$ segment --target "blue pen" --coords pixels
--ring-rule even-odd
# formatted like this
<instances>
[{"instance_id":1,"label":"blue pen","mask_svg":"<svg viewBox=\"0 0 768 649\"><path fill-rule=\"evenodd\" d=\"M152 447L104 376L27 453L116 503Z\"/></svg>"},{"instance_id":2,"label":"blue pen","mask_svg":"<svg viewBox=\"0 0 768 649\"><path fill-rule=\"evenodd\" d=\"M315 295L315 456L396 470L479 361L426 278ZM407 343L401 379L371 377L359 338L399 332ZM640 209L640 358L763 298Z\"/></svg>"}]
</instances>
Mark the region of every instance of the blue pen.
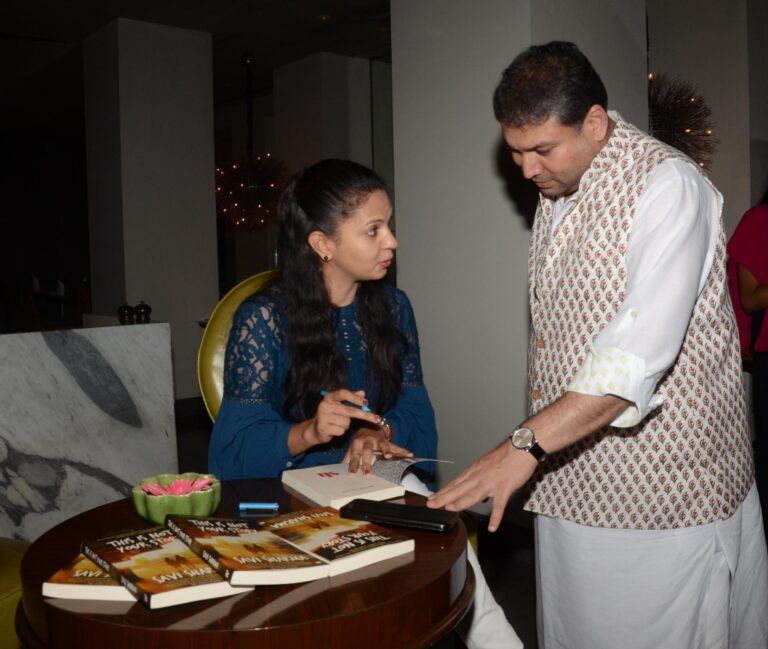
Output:
<instances>
[{"instance_id":1,"label":"blue pen","mask_svg":"<svg viewBox=\"0 0 768 649\"><path fill-rule=\"evenodd\" d=\"M368 406L364 405L359 407L362 411L367 413L371 412L371 410ZM321 390L320 393L321 397L323 397L327 396L328 392L327 390ZM349 403L347 402L343 402L346 403L349 405L355 405L353 404L348 404Z\"/></svg>"},{"instance_id":2,"label":"blue pen","mask_svg":"<svg viewBox=\"0 0 768 649\"><path fill-rule=\"evenodd\" d=\"M276 502L239 502L239 511L271 511L275 512L279 510L279 504Z\"/></svg>"}]
</instances>

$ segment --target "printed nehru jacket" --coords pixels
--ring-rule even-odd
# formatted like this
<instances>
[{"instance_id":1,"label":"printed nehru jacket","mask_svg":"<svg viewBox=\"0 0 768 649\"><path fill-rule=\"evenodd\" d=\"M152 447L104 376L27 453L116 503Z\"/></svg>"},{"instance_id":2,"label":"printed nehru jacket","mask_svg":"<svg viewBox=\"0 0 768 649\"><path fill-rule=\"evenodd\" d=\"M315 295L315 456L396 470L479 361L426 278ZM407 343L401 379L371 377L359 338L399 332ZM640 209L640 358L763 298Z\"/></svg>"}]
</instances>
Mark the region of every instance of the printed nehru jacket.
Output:
<instances>
[{"instance_id":1,"label":"printed nehru jacket","mask_svg":"<svg viewBox=\"0 0 768 649\"><path fill-rule=\"evenodd\" d=\"M656 394L663 396L663 404L632 428L607 427L550 457L539 469L525 508L549 516L597 527L644 529L669 529L703 524L730 517L742 501L753 481L754 469L749 439L736 325L725 282L725 240L721 222L714 259L703 290L696 300L679 356L657 386ZM551 233L553 202L542 197L536 214L529 257L529 293L533 330L529 348L529 412L535 413L562 396L574 380L596 335L610 322L623 302L626 286L626 253L636 206L650 174L665 160L688 160L681 153L647 135L612 113L617 122L611 137L585 173L569 210ZM614 366L633 360L615 350ZM607 380L622 381L620 372Z\"/></svg>"}]
</instances>

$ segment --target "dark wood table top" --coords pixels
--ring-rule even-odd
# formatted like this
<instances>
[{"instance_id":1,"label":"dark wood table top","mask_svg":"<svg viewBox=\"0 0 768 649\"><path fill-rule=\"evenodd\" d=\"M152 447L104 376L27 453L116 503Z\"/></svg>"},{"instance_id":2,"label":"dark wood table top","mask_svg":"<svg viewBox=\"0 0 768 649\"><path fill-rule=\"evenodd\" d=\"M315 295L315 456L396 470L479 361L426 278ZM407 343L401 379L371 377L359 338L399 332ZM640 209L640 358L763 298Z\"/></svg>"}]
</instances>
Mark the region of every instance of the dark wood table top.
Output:
<instances>
[{"instance_id":1,"label":"dark wood table top","mask_svg":"<svg viewBox=\"0 0 768 649\"><path fill-rule=\"evenodd\" d=\"M426 647L450 631L471 605L475 585L474 576L466 561L466 531L461 523L448 534L403 530L417 541L414 553L394 558L338 576L296 585L258 587L244 594L150 611L141 603L42 598L42 583L77 554L82 540L152 526L137 515L129 498L91 509L56 526L35 541L23 559L21 569L23 596L16 615L17 632L25 647L104 647L110 649L163 648L253 648L319 647L375 649L379 647ZM236 517L238 501L279 501L282 512L306 509L310 506L285 491L277 478L223 482L221 506L214 515ZM424 497L407 493L404 500L412 504L424 503Z\"/></svg>"}]
</instances>

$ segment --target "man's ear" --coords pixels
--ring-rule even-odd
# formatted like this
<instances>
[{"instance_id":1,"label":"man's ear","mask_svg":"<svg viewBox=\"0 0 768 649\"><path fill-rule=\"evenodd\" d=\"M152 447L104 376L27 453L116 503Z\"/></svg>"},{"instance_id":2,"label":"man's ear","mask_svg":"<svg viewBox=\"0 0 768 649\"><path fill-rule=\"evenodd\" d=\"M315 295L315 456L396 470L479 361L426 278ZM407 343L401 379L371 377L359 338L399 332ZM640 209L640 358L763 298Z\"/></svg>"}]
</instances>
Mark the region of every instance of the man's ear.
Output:
<instances>
[{"instance_id":1,"label":"man's ear","mask_svg":"<svg viewBox=\"0 0 768 649\"><path fill-rule=\"evenodd\" d=\"M606 110L598 104L594 104L588 111L583 123L583 129L588 131L591 136L595 141L600 142L604 141L608 137L610 120Z\"/></svg>"},{"instance_id":2,"label":"man's ear","mask_svg":"<svg viewBox=\"0 0 768 649\"><path fill-rule=\"evenodd\" d=\"M314 230L308 237L308 243L310 246L320 258L326 260L331 258L333 253L331 242L327 236L321 230Z\"/></svg>"}]
</instances>

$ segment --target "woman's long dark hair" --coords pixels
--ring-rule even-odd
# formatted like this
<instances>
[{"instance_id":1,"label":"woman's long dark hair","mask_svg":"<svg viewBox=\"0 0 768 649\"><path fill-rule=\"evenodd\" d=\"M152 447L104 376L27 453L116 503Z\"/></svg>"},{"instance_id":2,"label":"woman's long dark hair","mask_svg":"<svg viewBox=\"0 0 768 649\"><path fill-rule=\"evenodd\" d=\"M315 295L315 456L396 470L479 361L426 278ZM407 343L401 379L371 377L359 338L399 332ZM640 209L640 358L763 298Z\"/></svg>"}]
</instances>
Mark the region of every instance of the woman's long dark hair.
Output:
<instances>
[{"instance_id":1,"label":"woman's long dark hair","mask_svg":"<svg viewBox=\"0 0 768 649\"><path fill-rule=\"evenodd\" d=\"M346 364L337 344L336 330L338 311L331 303L323 280L322 261L308 243L310 233L318 230L330 237L334 236L340 224L365 202L372 192L386 189L384 181L372 170L351 161L326 159L296 174L285 189L278 204L280 227L278 242L278 282L283 292L287 325L287 344L291 359L285 387L284 415L295 421L314 416L320 399L320 390L359 386L346 386ZM357 317L369 355L369 367L377 392L376 403L370 403L375 412L383 412L396 401L402 377L402 360L406 351L406 342L393 320L391 304L382 281L363 281L357 291Z\"/></svg>"}]
</instances>

